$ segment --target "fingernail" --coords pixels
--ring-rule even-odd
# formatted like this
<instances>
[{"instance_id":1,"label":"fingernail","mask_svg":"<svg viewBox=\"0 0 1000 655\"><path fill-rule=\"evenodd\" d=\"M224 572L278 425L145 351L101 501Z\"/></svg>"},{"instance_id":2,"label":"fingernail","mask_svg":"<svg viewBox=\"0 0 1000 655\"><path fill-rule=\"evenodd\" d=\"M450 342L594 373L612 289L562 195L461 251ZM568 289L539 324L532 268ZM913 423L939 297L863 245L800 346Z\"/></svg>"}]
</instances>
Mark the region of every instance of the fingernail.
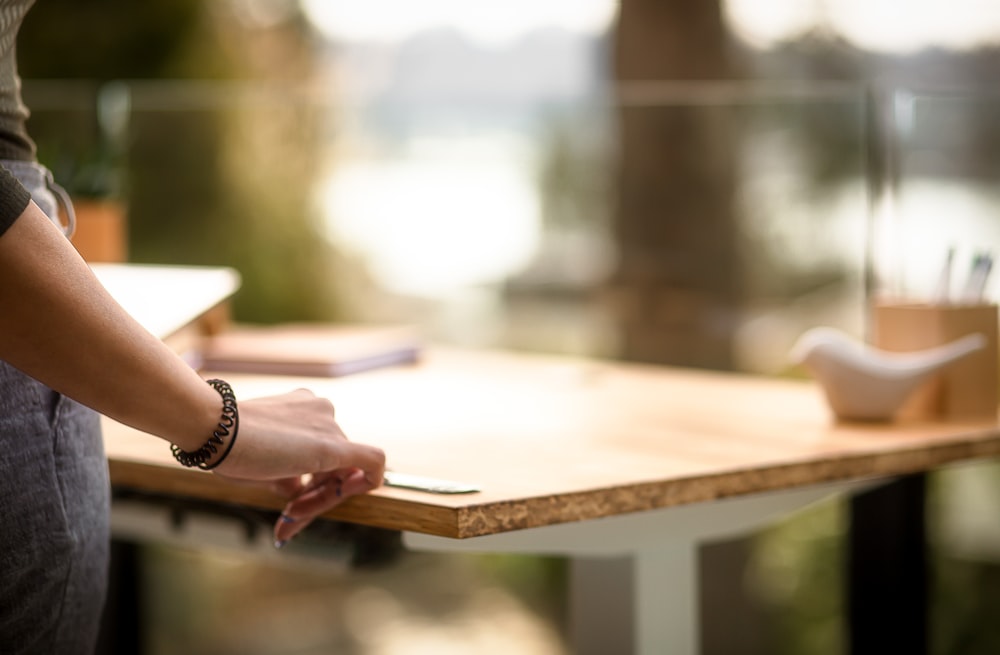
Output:
<instances>
[{"instance_id":1,"label":"fingernail","mask_svg":"<svg viewBox=\"0 0 1000 655\"><path fill-rule=\"evenodd\" d=\"M297 519L293 517L289 516L285 514L281 514L280 516L280 520L284 523L292 523L296 521Z\"/></svg>"},{"instance_id":2,"label":"fingernail","mask_svg":"<svg viewBox=\"0 0 1000 655\"><path fill-rule=\"evenodd\" d=\"M275 540L274 542L274 546L276 549L280 549L287 544L287 540Z\"/></svg>"}]
</instances>

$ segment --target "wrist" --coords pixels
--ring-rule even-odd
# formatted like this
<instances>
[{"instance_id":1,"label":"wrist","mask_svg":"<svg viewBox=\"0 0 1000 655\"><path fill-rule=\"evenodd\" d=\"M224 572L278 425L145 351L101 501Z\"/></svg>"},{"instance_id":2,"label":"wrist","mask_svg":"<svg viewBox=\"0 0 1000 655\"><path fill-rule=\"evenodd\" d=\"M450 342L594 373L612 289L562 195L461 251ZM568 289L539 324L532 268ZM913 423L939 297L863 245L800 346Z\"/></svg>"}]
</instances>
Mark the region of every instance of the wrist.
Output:
<instances>
[{"instance_id":1,"label":"wrist","mask_svg":"<svg viewBox=\"0 0 1000 655\"><path fill-rule=\"evenodd\" d=\"M197 375L193 375L194 382L185 388L185 396L178 398L176 402L182 403L184 417L178 417L169 433L159 433L162 438L186 451L191 451L199 449L211 435L220 417L221 402L219 393Z\"/></svg>"},{"instance_id":2,"label":"wrist","mask_svg":"<svg viewBox=\"0 0 1000 655\"><path fill-rule=\"evenodd\" d=\"M235 395L229 384L222 380L212 379L205 382L217 394L216 401L215 423L207 438L202 440L199 446L190 449L176 442L171 444L171 451L177 461L187 467L195 467L205 470L213 469L227 457L236 441L239 428L239 413Z\"/></svg>"}]
</instances>

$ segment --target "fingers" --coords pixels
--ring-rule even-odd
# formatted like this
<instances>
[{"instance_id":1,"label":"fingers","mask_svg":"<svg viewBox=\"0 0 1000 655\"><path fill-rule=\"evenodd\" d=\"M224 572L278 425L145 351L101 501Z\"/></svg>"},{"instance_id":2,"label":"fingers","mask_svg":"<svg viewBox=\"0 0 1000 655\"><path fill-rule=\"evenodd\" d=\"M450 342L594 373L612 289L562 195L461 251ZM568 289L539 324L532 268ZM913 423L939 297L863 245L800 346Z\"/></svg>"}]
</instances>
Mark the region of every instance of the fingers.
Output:
<instances>
[{"instance_id":1,"label":"fingers","mask_svg":"<svg viewBox=\"0 0 1000 655\"><path fill-rule=\"evenodd\" d=\"M364 472L364 476L371 485L371 489L382 485L385 466L385 452L376 447L346 441L335 443L334 448L336 453L334 457L336 464L334 468L339 470L346 469L359 469Z\"/></svg>"},{"instance_id":2,"label":"fingers","mask_svg":"<svg viewBox=\"0 0 1000 655\"><path fill-rule=\"evenodd\" d=\"M315 475L303 492L287 504L274 529L275 546L280 548L290 539L303 530L311 521L332 509L351 496L365 493L375 488L362 469L345 469Z\"/></svg>"},{"instance_id":3,"label":"fingers","mask_svg":"<svg viewBox=\"0 0 1000 655\"><path fill-rule=\"evenodd\" d=\"M312 520L329 511L351 496L366 493L382 484L385 465L385 455L381 449L366 445L344 442L337 444L337 460L342 466L332 471L314 473L308 483L303 486L301 478L283 481L285 491L290 492L293 498L286 506L274 529L275 545L279 548L306 527Z\"/></svg>"},{"instance_id":4,"label":"fingers","mask_svg":"<svg viewBox=\"0 0 1000 655\"><path fill-rule=\"evenodd\" d=\"M309 476L304 480L302 475L273 481L270 483L272 491L278 495L290 498L297 496L306 489Z\"/></svg>"},{"instance_id":5,"label":"fingers","mask_svg":"<svg viewBox=\"0 0 1000 655\"><path fill-rule=\"evenodd\" d=\"M214 472L227 478L266 481L275 492L291 499L274 529L276 545L280 545L302 530L313 520L352 496L372 490L382 484L386 454L379 448L349 441L336 421L333 404L327 399L315 396L311 391L300 389L285 394L247 400L240 405L240 437L230 455Z\"/></svg>"}]
</instances>

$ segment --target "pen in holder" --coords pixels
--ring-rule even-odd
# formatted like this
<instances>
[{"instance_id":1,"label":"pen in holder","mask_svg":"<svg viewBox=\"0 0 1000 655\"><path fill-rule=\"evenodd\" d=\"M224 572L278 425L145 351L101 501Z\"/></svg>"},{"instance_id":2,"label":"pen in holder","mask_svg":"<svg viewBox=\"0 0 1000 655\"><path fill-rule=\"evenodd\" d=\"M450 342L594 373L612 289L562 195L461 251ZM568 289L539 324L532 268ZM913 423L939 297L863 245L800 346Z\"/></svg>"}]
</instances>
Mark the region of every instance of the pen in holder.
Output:
<instances>
[{"instance_id":1,"label":"pen in holder","mask_svg":"<svg viewBox=\"0 0 1000 655\"><path fill-rule=\"evenodd\" d=\"M980 350L951 364L930 378L913 393L897 414L898 418L942 420L981 419L995 419L997 415L998 393L998 307L993 304L931 304L880 302L874 305L872 342L876 347L889 351L909 352L944 345L971 334L983 334L987 344Z\"/></svg>"}]
</instances>

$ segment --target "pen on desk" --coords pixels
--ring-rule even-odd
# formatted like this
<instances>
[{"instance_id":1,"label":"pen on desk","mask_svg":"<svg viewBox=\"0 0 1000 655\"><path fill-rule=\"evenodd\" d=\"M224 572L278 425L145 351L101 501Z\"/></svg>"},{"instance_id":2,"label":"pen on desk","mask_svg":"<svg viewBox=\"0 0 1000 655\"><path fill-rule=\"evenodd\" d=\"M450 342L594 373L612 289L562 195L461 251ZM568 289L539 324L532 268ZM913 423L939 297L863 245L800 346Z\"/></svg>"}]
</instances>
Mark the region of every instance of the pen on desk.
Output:
<instances>
[{"instance_id":1,"label":"pen on desk","mask_svg":"<svg viewBox=\"0 0 1000 655\"><path fill-rule=\"evenodd\" d=\"M945 260L939 276L937 287L933 301L936 304L947 304L950 300L951 290L951 279L955 247L949 247Z\"/></svg>"},{"instance_id":2,"label":"pen on desk","mask_svg":"<svg viewBox=\"0 0 1000 655\"><path fill-rule=\"evenodd\" d=\"M384 485L437 494L462 494L475 493L481 491L477 486L455 481L401 473L394 471L386 470L384 476Z\"/></svg>"}]
</instances>

